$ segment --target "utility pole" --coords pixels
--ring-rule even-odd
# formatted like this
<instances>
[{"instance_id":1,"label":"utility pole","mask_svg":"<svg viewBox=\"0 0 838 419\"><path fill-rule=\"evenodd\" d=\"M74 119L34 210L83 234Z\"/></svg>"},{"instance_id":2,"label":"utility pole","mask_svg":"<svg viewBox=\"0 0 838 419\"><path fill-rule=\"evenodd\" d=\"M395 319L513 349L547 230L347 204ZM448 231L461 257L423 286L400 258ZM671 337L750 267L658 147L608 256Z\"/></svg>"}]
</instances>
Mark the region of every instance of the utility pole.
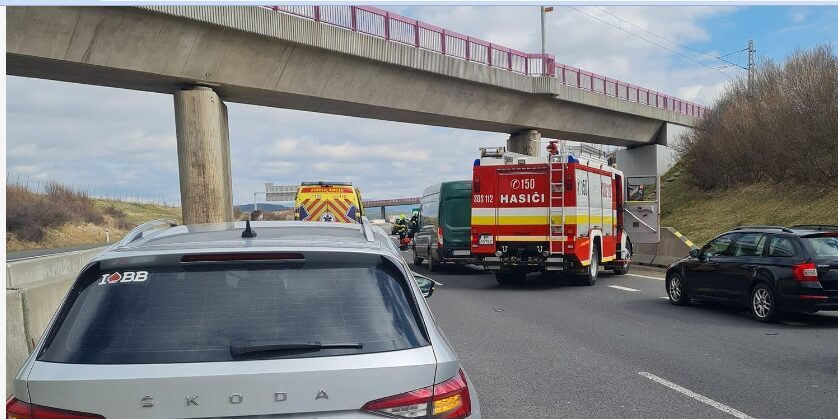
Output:
<instances>
[{"instance_id":1,"label":"utility pole","mask_svg":"<svg viewBox=\"0 0 838 419\"><path fill-rule=\"evenodd\" d=\"M546 26L546 15L545 6L540 6L541 14L540 12L541 22L541 53L543 56L546 52L545 30Z\"/></svg>"},{"instance_id":2,"label":"utility pole","mask_svg":"<svg viewBox=\"0 0 838 419\"><path fill-rule=\"evenodd\" d=\"M749 40L748 43L748 86L749 92L752 92L753 88L755 68L755 52L753 40Z\"/></svg>"}]
</instances>

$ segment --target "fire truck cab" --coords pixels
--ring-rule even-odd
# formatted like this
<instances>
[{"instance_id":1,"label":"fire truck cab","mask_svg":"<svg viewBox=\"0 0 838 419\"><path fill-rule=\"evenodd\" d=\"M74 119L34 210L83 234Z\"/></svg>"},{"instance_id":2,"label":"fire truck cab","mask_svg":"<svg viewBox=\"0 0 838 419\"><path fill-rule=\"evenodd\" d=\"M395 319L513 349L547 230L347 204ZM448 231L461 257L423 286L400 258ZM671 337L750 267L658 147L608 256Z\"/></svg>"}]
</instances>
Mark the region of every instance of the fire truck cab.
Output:
<instances>
[{"instance_id":1,"label":"fire truck cab","mask_svg":"<svg viewBox=\"0 0 838 419\"><path fill-rule=\"evenodd\" d=\"M579 285L594 285L600 265L619 274L625 274L630 267L631 244L623 227L624 177L622 172L608 165L606 160L567 153L563 142L560 150L556 142L550 142L548 157L535 157L506 151L505 147L481 148L481 158L474 161L473 173L471 251L477 262L495 273L498 282L503 284L523 281L527 273L541 271L548 275L573 274L570 278Z\"/></svg>"}]
</instances>

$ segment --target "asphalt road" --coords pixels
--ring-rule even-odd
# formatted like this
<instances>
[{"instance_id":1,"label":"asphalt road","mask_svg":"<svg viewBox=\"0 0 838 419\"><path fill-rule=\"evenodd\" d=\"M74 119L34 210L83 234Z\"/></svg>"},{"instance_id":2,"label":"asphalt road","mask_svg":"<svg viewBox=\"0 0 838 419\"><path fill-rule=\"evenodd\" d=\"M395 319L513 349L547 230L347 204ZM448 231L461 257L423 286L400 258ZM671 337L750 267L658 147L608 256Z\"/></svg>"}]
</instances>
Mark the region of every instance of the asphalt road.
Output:
<instances>
[{"instance_id":1,"label":"asphalt road","mask_svg":"<svg viewBox=\"0 0 838 419\"><path fill-rule=\"evenodd\" d=\"M522 287L500 287L491 274L474 267L445 266L439 273L429 273L426 264L414 270L444 283L429 300L435 318L453 344L477 388L485 418L681 418L838 418L838 315L833 313L786 316L784 323L762 324L754 321L746 311L715 304L695 303L687 307L672 306L666 299L661 270L634 268L629 276L615 276L602 273L595 287L577 287L550 282L533 273ZM408 251L404 258L413 260Z\"/></svg>"}]
</instances>

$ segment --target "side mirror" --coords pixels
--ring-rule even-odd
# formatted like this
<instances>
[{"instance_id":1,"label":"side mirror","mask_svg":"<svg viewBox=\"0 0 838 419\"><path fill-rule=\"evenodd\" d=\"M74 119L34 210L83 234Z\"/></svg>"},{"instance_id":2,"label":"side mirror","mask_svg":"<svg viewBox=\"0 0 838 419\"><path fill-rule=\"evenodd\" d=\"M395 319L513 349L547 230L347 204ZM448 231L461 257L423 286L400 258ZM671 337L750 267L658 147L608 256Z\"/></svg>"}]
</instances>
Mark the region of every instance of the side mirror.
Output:
<instances>
[{"instance_id":1,"label":"side mirror","mask_svg":"<svg viewBox=\"0 0 838 419\"><path fill-rule=\"evenodd\" d=\"M691 249L689 253L690 256L694 258L698 258L700 250L698 249Z\"/></svg>"},{"instance_id":2,"label":"side mirror","mask_svg":"<svg viewBox=\"0 0 838 419\"><path fill-rule=\"evenodd\" d=\"M414 273L415 279L422 293L425 298L429 298L434 292L436 283L431 279L422 275Z\"/></svg>"}]
</instances>

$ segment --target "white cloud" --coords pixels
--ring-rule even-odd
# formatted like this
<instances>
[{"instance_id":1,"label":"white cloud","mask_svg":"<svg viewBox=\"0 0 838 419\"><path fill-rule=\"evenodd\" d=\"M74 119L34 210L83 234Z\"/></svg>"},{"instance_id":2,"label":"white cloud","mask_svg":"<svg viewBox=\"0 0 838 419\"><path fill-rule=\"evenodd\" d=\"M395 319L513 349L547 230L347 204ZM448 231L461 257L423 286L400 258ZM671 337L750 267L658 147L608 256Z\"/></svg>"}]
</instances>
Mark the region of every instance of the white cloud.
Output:
<instances>
[{"instance_id":1,"label":"white cloud","mask_svg":"<svg viewBox=\"0 0 838 419\"><path fill-rule=\"evenodd\" d=\"M790 19L793 23L802 23L807 19L808 15L808 10L799 8L795 8L788 11L788 15Z\"/></svg>"}]
</instances>

